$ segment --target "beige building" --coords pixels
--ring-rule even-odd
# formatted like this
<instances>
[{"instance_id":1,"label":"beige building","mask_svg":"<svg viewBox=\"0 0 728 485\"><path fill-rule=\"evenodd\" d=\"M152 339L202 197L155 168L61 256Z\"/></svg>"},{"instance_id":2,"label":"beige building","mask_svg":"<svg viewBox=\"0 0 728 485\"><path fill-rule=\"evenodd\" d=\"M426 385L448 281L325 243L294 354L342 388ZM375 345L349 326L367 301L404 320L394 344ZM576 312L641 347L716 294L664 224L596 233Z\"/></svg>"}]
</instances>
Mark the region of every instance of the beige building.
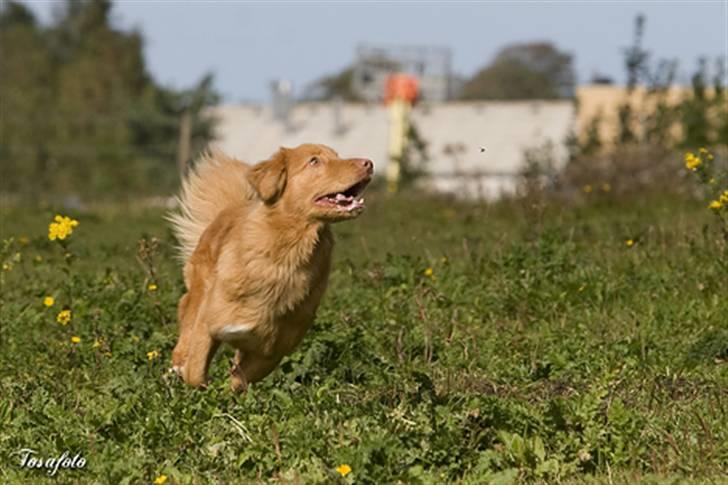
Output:
<instances>
[{"instance_id":1,"label":"beige building","mask_svg":"<svg viewBox=\"0 0 728 485\"><path fill-rule=\"evenodd\" d=\"M614 145L619 129L619 109L628 102L634 115L632 128L638 136L644 133L648 115L654 112L658 102L663 102L668 106L675 106L687 98L692 97L692 88L688 86L673 86L662 93L649 92L644 86L636 87L629 95L625 86L607 85L587 85L578 87L576 91L577 107L576 129L582 141L588 136L588 132L595 119L599 116L598 130L600 140L605 148ZM671 136L675 139L679 139L681 132L679 126L675 125L671 130ZM708 88L707 95L712 96L713 90Z\"/></svg>"}]
</instances>

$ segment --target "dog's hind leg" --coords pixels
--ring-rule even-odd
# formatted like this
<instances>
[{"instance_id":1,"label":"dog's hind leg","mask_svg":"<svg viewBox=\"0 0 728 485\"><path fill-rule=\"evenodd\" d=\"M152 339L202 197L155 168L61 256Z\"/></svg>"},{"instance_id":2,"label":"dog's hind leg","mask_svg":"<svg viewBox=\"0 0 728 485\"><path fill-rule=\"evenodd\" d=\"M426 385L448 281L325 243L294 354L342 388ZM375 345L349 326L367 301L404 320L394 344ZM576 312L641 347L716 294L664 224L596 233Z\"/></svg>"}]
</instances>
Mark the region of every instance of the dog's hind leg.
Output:
<instances>
[{"instance_id":1,"label":"dog's hind leg","mask_svg":"<svg viewBox=\"0 0 728 485\"><path fill-rule=\"evenodd\" d=\"M231 387L234 393L243 393L247 391L248 383L247 379L240 366L243 359L243 354L238 348L235 353L230 371L231 379Z\"/></svg>"},{"instance_id":2,"label":"dog's hind leg","mask_svg":"<svg viewBox=\"0 0 728 485\"><path fill-rule=\"evenodd\" d=\"M245 392L249 383L253 383L259 381L273 371L278 365L281 359L280 357L268 358L253 354L245 354L238 350L235 355L233 367L231 370L231 385L234 392Z\"/></svg>"}]
</instances>

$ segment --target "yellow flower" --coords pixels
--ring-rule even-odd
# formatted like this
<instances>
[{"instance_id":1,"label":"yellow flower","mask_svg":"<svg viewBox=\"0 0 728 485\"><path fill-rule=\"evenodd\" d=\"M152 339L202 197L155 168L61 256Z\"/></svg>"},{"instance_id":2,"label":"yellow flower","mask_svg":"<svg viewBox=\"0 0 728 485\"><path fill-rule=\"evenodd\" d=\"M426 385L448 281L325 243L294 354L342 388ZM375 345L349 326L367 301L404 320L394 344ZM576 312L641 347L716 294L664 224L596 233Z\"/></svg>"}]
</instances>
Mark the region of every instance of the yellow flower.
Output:
<instances>
[{"instance_id":1,"label":"yellow flower","mask_svg":"<svg viewBox=\"0 0 728 485\"><path fill-rule=\"evenodd\" d=\"M627 239L625 242L625 243L627 246L628 247L632 247L635 243L636 242L632 239Z\"/></svg>"},{"instance_id":2,"label":"yellow flower","mask_svg":"<svg viewBox=\"0 0 728 485\"><path fill-rule=\"evenodd\" d=\"M702 156L706 156L704 157L709 161L714 159L713 155L710 151L703 147L702 146L699 150L699 154Z\"/></svg>"},{"instance_id":3,"label":"yellow flower","mask_svg":"<svg viewBox=\"0 0 728 485\"><path fill-rule=\"evenodd\" d=\"M428 267L424 272L424 275L428 277L433 277L434 272L432 267Z\"/></svg>"},{"instance_id":4,"label":"yellow flower","mask_svg":"<svg viewBox=\"0 0 728 485\"><path fill-rule=\"evenodd\" d=\"M53 222L50 223L48 229L48 237L51 241L56 239L63 240L72 234L74 228L78 226L79 222L66 216L56 215Z\"/></svg>"},{"instance_id":5,"label":"yellow flower","mask_svg":"<svg viewBox=\"0 0 728 485\"><path fill-rule=\"evenodd\" d=\"M160 354L159 353L157 350L152 350L154 351L147 352L147 354L146 354L149 361L151 361L158 358Z\"/></svg>"},{"instance_id":6,"label":"yellow flower","mask_svg":"<svg viewBox=\"0 0 728 485\"><path fill-rule=\"evenodd\" d=\"M686 152L684 159L686 168L694 172L702 163L701 159L691 152Z\"/></svg>"},{"instance_id":7,"label":"yellow flower","mask_svg":"<svg viewBox=\"0 0 728 485\"><path fill-rule=\"evenodd\" d=\"M591 193L593 189L591 185L588 184L583 186L583 192L586 193Z\"/></svg>"},{"instance_id":8,"label":"yellow flower","mask_svg":"<svg viewBox=\"0 0 728 485\"><path fill-rule=\"evenodd\" d=\"M55 301L53 297L51 296L47 296L43 299L43 303L46 307L50 307L54 305Z\"/></svg>"},{"instance_id":9,"label":"yellow flower","mask_svg":"<svg viewBox=\"0 0 728 485\"><path fill-rule=\"evenodd\" d=\"M721 209L723 205L721 201L719 200L712 200L708 206L709 209L716 210L716 211Z\"/></svg>"},{"instance_id":10,"label":"yellow flower","mask_svg":"<svg viewBox=\"0 0 728 485\"><path fill-rule=\"evenodd\" d=\"M12 263L8 262L4 262L2 266L2 269L5 271L9 271L11 270L13 266Z\"/></svg>"},{"instance_id":11,"label":"yellow flower","mask_svg":"<svg viewBox=\"0 0 728 485\"><path fill-rule=\"evenodd\" d=\"M728 204L728 190L725 190L719 197L719 201L724 204Z\"/></svg>"},{"instance_id":12,"label":"yellow flower","mask_svg":"<svg viewBox=\"0 0 728 485\"><path fill-rule=\"evenodd\" d=\"M153 481L154 485L163 485L165 484L167 480L167 476L165 475L160 475Z\"/></svg>"},{"instance_id":13,"label":"yellow flower","mask_svg":"<svg viewBox=\"0 0 728 485\"><path fill-rule=\"evenodd\" d=\"M101 347L103 340L102 338L98 338L97 340L96 338L93 344L93 348L97 348Z\"/></svg>"},{"instance_id":14,"label":"yellow flower","mask_svg":"<svg viewBox=\"0 0 728 485\"><path fill-rule=\"evenodd\" d=\"M148 291L153 292L157 290L158 288L158 286L154 283L149 283L147 287Z\"/></svg>"},{"instance_id":15,"label":"yellow flower","mask_svg":"<svg viewBox=\"0 0 728 485\"><path fill-rule=\"evenodd\" d=\"M76 336L72 336L70 339L70 340L73 344L77 344L80 343L81 340L80 337Z\"/></svg>"},{"instance_id":16,"label":"yellow flower","mask_svg":"<svg viewBox=\"0 0 728 485\"><path fill-rule=\"evenodd\" d=\"M72 317L72 313L70 309L65 309L58 313L58 314L56 318L57 322L61 324L62 325L66 325L70 322Z\"/></svg>"},{"instance_id":17,"label":"yellow flower","mask_svg":"<svg viewBox=\"0 0 728 485\"><path fill-rule=\"evenodd\" d=\"M336 470L343 478L347 475L352 471L351 467L347 464L342 464L336 468Z\"/></svg>"},{"instance_id":18,"label":"yellow flower","mask_svg":"<svg viewBox=\"0 0 728 485\"><path fill-rule=\"evenodd\" d=\"M607 193L611 191L611 185L608 183L603 183L601 187L603 192L605 192Z\"/></svg>"}]
</instances>

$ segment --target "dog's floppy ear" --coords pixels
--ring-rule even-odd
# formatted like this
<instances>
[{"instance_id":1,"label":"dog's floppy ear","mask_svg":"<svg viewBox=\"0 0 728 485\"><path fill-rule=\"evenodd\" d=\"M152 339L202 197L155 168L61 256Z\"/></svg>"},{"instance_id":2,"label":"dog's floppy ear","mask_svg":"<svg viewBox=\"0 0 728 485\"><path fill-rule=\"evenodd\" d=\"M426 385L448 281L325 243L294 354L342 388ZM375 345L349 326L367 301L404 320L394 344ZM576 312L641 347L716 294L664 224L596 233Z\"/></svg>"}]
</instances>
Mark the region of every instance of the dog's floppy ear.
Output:
<instances>
[{"instance_id":1,"label":"dog's floppy ear","mask_svg":"<svg viewBox=\"0 0 728 485\"><path fill-rule=\"evenodd\" d=\"M260 198L267 204L272 204L279 198L285 188L287 177L287 149L282 147L270 158L255 165L249 172L247 177L250 184L255 190Z\"/></svg>"}]
</instances>

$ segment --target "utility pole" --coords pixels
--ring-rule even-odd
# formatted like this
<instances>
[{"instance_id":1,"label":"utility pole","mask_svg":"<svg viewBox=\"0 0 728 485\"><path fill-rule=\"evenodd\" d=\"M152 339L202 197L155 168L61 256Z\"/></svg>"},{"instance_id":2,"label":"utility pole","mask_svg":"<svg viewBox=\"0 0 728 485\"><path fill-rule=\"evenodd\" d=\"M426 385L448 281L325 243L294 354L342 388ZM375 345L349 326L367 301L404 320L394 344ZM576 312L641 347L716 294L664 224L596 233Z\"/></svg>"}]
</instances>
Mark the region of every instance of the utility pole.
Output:
<instances>
[{"instance_id":1,"label":"utility pole","mask_svg":"<svg viewBox=\"0 0 728 485\"><path fill-rule=\"evenodd\" d=\"M389 107L390 118L389 149L389 158L386 170L387 191L393 193L397 192L401 178L402 164L405 160L407 147L409 141L410 121L411 111L418 94L419 85L417 79L412 76L401 74L394 74L387 79L385 87L385 102Z\"/></svg>"},{"instance_id":2,"label":"utility pole","mask_svg":"<svg viewBox=\"0 0 728 485\"><path fill-rule=\"evenodd\" d=\"M180 177L184 177L190 157L191 133L191 127L192 121L189 109L185 109L181 116L177 157L177 163Z\"/></svg>"}]
</instances>

